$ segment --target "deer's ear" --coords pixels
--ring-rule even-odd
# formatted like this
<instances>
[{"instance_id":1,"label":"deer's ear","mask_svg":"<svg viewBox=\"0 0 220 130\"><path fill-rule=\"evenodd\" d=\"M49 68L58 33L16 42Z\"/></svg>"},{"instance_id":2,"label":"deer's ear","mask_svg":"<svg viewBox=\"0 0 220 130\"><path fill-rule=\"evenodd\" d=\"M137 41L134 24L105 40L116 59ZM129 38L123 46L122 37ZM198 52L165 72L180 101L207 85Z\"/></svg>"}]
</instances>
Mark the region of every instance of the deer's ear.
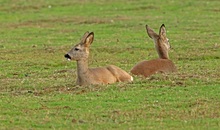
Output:
<instances>
[{"instance_id":1,"label":"deer's ear","mask_svg":"<svg viewBox=\"0 0 220 130\"><path fill-rule=\"evenodd\" d=\"M154 32L154 30L153 30L147 25L146 24L146 29L147 33L150 38L155 39L159 38L159 35Z\"/></svg>"},{"instance_id":2,"label":"deer's ear","mask_svg":"<svg viewBox=\"0 0 220 130\"><path fill-rule=\"evenodd\" d=\"M166 36L166 32L165 25L163 23L160 28L159 33L160 37L161 37L165 38Z\"/></svg>"},{"instance_id":3,"label":"deer's ear","mask_svg":"<svg viewBox=\"0 0 220 130\"><path fill-rule=\"evenodd\" d=\"M94 33L92 32L90 32L87 36L84 43L85 46L88 47L91 45L94 39Z\"/></svg>"},{"instance_id":4,"label":"deer's ear","mask_svg":"<svg viewBox=\"0 0 220 130\"><path fill-rule=\"evenodd\" d=\"M81 43L84 44L88 35L89 35L89 34L88 30L87 32L85 32L81 40Z\"/></svg>"}]
</instances>

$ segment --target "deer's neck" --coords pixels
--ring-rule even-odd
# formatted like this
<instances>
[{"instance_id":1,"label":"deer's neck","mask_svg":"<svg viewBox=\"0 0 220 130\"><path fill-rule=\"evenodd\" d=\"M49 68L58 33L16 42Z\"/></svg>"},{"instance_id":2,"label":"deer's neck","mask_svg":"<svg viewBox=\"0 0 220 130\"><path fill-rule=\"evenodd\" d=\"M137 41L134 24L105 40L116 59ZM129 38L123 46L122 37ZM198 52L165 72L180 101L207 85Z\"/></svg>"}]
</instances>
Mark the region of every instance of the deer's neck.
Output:
<instances>
[{"instance_id":1,"label":"deer's neck","mask_svg":"<svg viewBox=\"0 0 220 130\"><path fill-rule=\"evenodd\" d=\"M161 45L156 45L156 48L159 58L164 59L169 59L168 50L166 49L167 48Z\"/></svg>"},{"instance_id":2,"label":"deer's neck","mask_svg":"<svg viewBox=\"0 0 220 130\"><path fill-rule=\"evenodd\" d=\"M88 61L86 60L81 60L77 61L77 70L78 82L84 82L82 81L86 80L86 78L87 78L89 74Z\"/></svg>"}]
</instances>

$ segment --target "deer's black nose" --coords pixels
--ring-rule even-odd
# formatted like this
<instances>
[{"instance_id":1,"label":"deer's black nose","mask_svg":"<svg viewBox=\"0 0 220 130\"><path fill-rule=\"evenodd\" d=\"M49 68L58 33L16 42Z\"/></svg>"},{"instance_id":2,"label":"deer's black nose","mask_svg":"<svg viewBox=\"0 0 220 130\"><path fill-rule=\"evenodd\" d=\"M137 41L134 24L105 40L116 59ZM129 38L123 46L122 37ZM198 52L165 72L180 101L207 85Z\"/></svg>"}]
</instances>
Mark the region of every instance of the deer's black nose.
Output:
<instances>
[{"instance_id":1,"label":"deer's black nose","mask_svg":"<svg viewBox=\"0 0 220 130\"><path fill-rule=\"evenodd\" d=\"M64 55L65 58L70 60L72 58L67 54Z\"/></svg>"}]
</instances>

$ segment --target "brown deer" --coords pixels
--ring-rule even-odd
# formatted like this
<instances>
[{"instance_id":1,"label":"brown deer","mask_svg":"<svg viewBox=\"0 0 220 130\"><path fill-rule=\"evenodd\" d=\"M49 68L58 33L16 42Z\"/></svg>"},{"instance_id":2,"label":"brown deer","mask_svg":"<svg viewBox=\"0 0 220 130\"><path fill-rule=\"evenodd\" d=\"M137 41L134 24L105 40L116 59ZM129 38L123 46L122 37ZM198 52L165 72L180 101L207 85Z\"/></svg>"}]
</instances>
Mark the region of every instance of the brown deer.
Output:
<instances>
[{"instance_id":1,"label":"brown deer","mask_svg":"<svg viewBox=\"0 0 220 130\"><path fill-rule=\"evenodd\" d=\"M83 36L79 44L75 45L68 53L63 56L69 60L76 60L77 64L77 80L76 84L78 85L82 85L101 84L109 84L117 82L129 82L133 81L133 77L131 76L126 72L120 68L116 66L112 65L106 66L108 67L93 68L89 68L88 65L89 50L94 38L94 33L92 32L86 32Z\"/></svg>"},{"instance_id":2,"label":"brown deer","mask_svg":"<svg viewBox=\"0 0 220 130\"><path fill-rule=\"evenodd\" d=\"M150 61L145 60L138 63L131 69L131 73L135 75L140 75L146 77L159 72L166 73L170 72L174 72L177 70L174 64L169 58L168 52L170 48L170 46L168 38L166 36L166 31L165 26L166 25L162 24L159 31L159 35L154 32L147 24L146 27L146 28L148 36L154 40L156 50L159 56L159 58L158 59L148 60Z\"/></svg>"}]
</instances>

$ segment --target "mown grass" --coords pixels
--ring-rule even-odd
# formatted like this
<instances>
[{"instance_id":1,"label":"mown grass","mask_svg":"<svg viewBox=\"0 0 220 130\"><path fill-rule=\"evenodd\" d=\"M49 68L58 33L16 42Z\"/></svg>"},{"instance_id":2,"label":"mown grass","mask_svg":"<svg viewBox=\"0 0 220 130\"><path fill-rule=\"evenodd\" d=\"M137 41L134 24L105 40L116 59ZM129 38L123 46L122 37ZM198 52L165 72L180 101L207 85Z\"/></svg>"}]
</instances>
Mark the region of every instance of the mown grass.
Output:
<instances>
[{"instance_id":1,"label":"mown grass","mask_svg":"<svg viewBox=\"0 0 220 130\"><path fill-rule=\"evenodd\" d=\"M220 17L219 1L210 0L206 1L162 1L154 0L126 1L122 0L116 1L112 0L90 1L60 1L56 0L42 1L32 1L20 0L12 1L0 0L0 94L0 129L115 129L220 129L220 98L219 65L220 61L219 40L220 29L218 25ZM171 74L158 74L145 79L136 76L134 83L117 83L110 85L99 85L80 87L75 85L76 73L76 62L67 62L63 56L74 44L78 43L85 31L95 31L95 40L91 48L91 53L89 61L91 67L102 66L114 64L128 71L139 61L146 59L153 59L157 57L152 40L146 35L145 24L147 24L156 31L163 22L167 28L167 35L173 48L170 53L170 57L175 63L178 68L178 72Z\"/></svg>"}]
</instances>

